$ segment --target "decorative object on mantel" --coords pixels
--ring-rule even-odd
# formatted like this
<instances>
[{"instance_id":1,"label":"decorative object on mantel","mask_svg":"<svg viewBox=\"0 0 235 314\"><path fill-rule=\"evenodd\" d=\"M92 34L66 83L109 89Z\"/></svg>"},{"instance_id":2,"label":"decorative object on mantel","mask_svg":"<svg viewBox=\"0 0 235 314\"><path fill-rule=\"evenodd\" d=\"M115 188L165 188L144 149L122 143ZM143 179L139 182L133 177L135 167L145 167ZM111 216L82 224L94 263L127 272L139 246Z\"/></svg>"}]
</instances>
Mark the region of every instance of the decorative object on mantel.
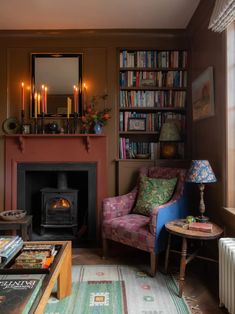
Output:
<instances>
[{"instance_id":1,"label":"decorative object on mantel","mask_svg":"<svg viewBox=\"0 0 235 314\"><path fill-rule=\"evenodd\" d=\"M25 217L26 215L26 211L24 210L11 210L7 211L2 211L0 214L0 218L4 220L11 221L15 220L19 220Z\"/></svg>"},{"instance_id":2,"label":"decorative object on mantel","mask_svg":"<svg viewBox=\"0 0 235 314\"><path fill-rule=\"evenodd\" d=\"M53 121L53 122L46 124L45 129L46 133L52 134L56 134L60 133L60 130L57 122Z\"/></svg>"},{"instance_id":3,"label":"decorative object on mantel","mask_svg":"<svg viewBox=\"0 0 235 314\"><path fill-rule=\"evenodd\" d=\"M93 96L91 101L91 105L86 108L85 109L82 116L81 117L81 129L82 133L90 133L101 134L103 126L107 124L107 122L111 117L110 115L111 109L107 107L100 111L96 111L96 104L99 98L100 99L106 100L107 96L107 94L104 95L100 96Z\"/></svg>"},{"instance_id":4,"label":"decorative object on mantel","mask_svg":"<svg viewBox=\"0 0 235 314\"><path fill-rule=\"evenodd\" d=\"M19 132L21 127L19 120L13 117L11 117L3 121L2 127L3 131L7 134L15 134Z\"/></svg>"}]
</instances>

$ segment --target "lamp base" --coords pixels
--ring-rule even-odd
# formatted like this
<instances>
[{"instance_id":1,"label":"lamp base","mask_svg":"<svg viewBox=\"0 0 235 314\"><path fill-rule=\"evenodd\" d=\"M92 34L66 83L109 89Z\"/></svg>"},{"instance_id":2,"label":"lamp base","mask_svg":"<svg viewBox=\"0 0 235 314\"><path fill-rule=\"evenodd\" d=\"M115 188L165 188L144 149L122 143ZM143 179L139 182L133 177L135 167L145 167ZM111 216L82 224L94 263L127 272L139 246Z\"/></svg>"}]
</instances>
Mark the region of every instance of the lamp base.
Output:
<instances>
[{"instance_id":1,"label":"lamp base","mask_svg":"<svg viewBox=\"0 0 235 314\"><path fill-rule=\"evenodd\" d=\"M205 223L209 221L209 217L208 217L201 215L202 216L197 216L196 219L197 222Z\"/></svg>"}]
</instances>

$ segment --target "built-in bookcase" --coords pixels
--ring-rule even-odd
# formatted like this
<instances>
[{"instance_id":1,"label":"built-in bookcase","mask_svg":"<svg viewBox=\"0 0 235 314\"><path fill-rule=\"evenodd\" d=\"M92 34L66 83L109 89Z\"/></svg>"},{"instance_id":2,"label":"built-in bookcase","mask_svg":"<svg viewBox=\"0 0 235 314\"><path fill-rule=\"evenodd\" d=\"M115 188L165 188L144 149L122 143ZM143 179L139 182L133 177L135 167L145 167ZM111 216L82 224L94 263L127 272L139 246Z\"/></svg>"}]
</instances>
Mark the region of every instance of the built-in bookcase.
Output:
<instances>
[{"instance_id":1,"label":"built-in bookcase","mask_svg":"<svg viewBox=\"0 0 235 314\"><path fill-rule=\"evenodd\" d=\"M160 158L160 153L159 136L161 127L166 120L173 119L180 128L181 139L178 144L179 158L184 158L186 131L187 83L187 51L181 50L131 50L121 49L120 54L119 87L119 159L129 159L144 158L154 160Z\"/></svg>"}]
</instances>

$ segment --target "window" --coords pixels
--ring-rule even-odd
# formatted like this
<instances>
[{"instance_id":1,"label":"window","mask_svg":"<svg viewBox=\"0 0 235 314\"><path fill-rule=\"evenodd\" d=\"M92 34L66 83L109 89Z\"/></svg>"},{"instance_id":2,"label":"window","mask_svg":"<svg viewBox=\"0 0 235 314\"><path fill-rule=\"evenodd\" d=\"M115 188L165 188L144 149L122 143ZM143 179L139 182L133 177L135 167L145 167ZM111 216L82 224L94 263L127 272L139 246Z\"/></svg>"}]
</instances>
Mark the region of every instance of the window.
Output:
<instances>
[{"instance_id":1,"label":"window","mask_svg":"<svg viewBox=\"0 0 235 314\"><path fill-rule=\"evenodd\" d=\"M228 26L227 31L227 171L226 176L227 180L226 193L226 206L229 210L235 214L235 21Z\"/></svg>"}]
</instances>

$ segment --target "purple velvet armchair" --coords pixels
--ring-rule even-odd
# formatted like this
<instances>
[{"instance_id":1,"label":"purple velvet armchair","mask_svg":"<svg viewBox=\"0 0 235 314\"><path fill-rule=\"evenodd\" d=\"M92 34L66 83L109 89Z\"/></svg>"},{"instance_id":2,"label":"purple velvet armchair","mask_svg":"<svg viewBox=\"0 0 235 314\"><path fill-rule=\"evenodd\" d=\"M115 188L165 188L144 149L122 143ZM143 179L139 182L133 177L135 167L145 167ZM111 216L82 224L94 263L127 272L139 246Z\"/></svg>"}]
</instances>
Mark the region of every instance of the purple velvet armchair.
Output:
<instances>
[{"instance_id":1,"label":"purple velvet armchair","mask_svg":"<svg viewBox=\"0 0 235 314\"><path fill-rule=\"evenodd\" d=\"M108 247L107 239L111 240L146 251L150 253L150 265L151 263L150 273L153 277L155 275L157 267L157 255L165 249L166 237L166 233L164 225L169 221L187 216L186 192L184 188L186 169L159 167L153 167L149 168L140 168L140 174L153 178L165 178L169 179L174 177L178 178L176 187L173 195L170 201L157 207L153 208L150 216L145 216L138 214L133 214L132 210L135 203L138 191L138 185L128 194L120 196L107 198L103 200L103 223L102 228L103 250L103 256L106 256Z\"/></svg>"}]
</instances>

